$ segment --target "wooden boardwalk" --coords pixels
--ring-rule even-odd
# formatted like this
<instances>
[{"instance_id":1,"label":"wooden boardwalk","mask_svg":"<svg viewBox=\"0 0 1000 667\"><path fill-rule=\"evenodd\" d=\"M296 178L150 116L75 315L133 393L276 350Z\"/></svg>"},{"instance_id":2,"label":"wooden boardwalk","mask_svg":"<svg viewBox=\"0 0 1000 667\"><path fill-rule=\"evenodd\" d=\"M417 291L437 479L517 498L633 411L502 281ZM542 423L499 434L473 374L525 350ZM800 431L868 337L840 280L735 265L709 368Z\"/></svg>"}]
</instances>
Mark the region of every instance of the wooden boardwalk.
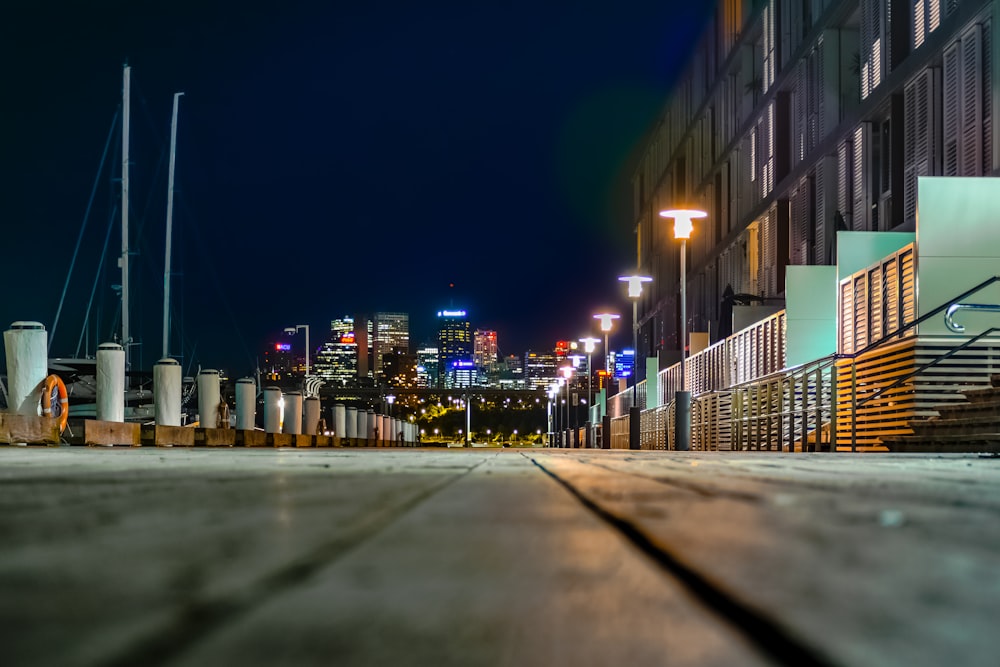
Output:
<instances>
[{"instance_id":1,"label":"wooden boardwalk","mask_svg":"<svg viewBox=\"0 0 1000 667\"><path fill-rule=\"evenodd\" d=\"M0 663L7 665L806 665L996 665L1000 650L1000 459L969 455L833 455L530 450L378 450L114 449L1 447L0 452Z\"/></svg>"}]
</instances>

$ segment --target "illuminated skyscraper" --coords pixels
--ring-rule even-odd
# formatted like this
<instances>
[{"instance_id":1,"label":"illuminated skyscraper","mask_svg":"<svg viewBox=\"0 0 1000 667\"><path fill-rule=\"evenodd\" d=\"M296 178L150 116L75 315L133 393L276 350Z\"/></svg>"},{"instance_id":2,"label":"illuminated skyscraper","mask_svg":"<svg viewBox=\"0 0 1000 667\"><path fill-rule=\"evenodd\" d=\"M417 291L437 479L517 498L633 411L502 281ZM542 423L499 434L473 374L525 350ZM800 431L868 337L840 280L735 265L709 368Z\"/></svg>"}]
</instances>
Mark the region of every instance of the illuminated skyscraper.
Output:
<instances>
[{"instance_id":1,"label":"illuminated skyscraper","mask_svg":"<svg viewBox=\"0 0 1000 667\"><path fill-rule=\"evenodd\" d=\"M558 377L557 367L558 359L555 353L540 354L529 351L525 354L524 365L524 374L527 389L544 389Z\"/></svg>"},{"instance_id":2,"label":"illuminated skyscraper","mask_svg":"<svg viewBox=\"0 0 1000 667\"><path fill-rule=\"evenodd\" d=\"M478 370L494 373L498 358L498 352L497 335L496 331L488 330L476 330L474 334L474 351L473 360Z\"/></svg>"},{"instance_id":3,"label":"illuminated skyscraper","mask_svg":"<svg viewBox=\"0 0 1000 667\"><path fill-rule=\"evenodd\" d=\"M407 313L389 312L379 312L374 315L373 321L372 358L372 368L377 378L382 378L386 375L383 366L383 358L388 354L409 354L409 317Z\"/></svg>"},{"instance_id":4,"label":"illuminated skyscraper","mask_svg":"<svg viewBox=\"0 0 1000 667\"><path fill-rule=\"evenodd\" d=\"M316 375L334 386L345 386L355 384L358 372L358 346L354 330L355 318L345 316L344 318L336 319L331 322L331 332L329 340L324 342L317 353L314 366Z\"/></svg>"},{"instance_id":5,"label":"illuminated skyscraper","mask_svg":"<svg viewBox=\"0 0 1000 667\"><path fill-rule=\"evenodd\" d=\"M417 350L416 354L417 358L417 372L416 377L417 385L423 387L434 387L439 386L438 357L438 348L434 347L424 347Z\"/></svg>"},{"instance_id":6,"label":"illuminated skyscraper","mask_svg":"<svg viewBox=\"0 0 1000 667\"><path fill-rule=\"evenodd\" d=\"M465 310L444 310L438 312L439 326L438 337L439 387L458 361L472 362L473 354L473 344L471 331Z\"/></svg>"}]
</instances>

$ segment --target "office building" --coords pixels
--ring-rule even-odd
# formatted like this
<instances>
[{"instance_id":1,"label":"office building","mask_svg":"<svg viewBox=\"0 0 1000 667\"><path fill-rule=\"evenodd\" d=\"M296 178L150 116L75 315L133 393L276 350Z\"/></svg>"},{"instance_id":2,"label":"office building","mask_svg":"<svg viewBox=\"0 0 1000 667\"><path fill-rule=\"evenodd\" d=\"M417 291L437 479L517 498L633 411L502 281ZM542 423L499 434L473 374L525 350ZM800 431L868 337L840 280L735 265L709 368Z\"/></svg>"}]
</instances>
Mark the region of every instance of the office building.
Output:
<instances>
[{"instance_id":1,"label":"office building","mask_svg":"<svg viewBox=\"0 0 1000 667\"><path fill-rule=\"evenodd\" d=\"M410 351L409 334L409 317L407 313L389 312L376 312L372 321L372 329L373 335L371 343L372 353L372 368L379 379L387 379L383 367L383 357L388 354L399 354L408 355Z\"/></svg>"},{"instance_id":2,"label":"office building","mask_svg":"<svg viewBox=\"0 0 1000 667\"><path fill-rule=\"evenodd\" d=\"M472 362L473 356L473 343L471 331L466 311L462 310L443 310L438 312L438 355L439 385L448 377L448 373L458 361Z\"/></svg>"},{"instance_id":3,"label":"office building","mask_svg":"<svg viewBox=\"0 0 1000 667\"><path fill-rule=\"evenodd\" d=\"M314 365L314 373L328 384L339 387L355 385L358 373L358 346L354 330L355 322L353 317L346 316L331 322L330 338L322 344L316 354Z\"/></svg>"},{"instance_id":4,"label":"office building","mask_svg":"<svg viewBox=\"0 0 1000 667\"><path fill-rule=\"evenodd\" d=\"M437 347L426 346L417 350L416 355L417 360L416 373L416 382L418 387L439 387L438 358L439 351Z\"/></svg>"},{"instance_id":5,"label":"office building","mask_svg":"<svg viewBox=\"0 0 1000 667\"><path fill-rule=\"evenodd\" d=\"M726 0L720 2L646 141L632 181L639 271L655 278L641 297L638 363L652 351L677 359L680 349L679 242L673 238L672 223L657 214L667 208L701 208L709 215L696 221L687 248L687 332L711 332L713 342L732 332L732 302L783 305L786 266L835 264L837 231L914 231L918 175L981 176L997 174L997 138L993 130L997 51L992 47L999 3L980 0L806 0L802 2Z\"/></svg>"},{"instance_id":6,"label":"office building","mask_svg":"<svg viewBox=\"0 0 1000 667\"><path fill-rule=\"evenodd\" d=\"M532 390L547 389L550 384L558 378L557 368L559 360L555 353L537 353L529 351L525 353L524 366L525 387Z\"/></svg>"},{"instance_id":7,"label":"office building","mask_svg":"<svg viewBox=\"0 0 1000 667\"><path fill-rule=\"evenodd\" d=\"M490 330L479 330L477 329L474 334L474 341L473 360L478 370L485 372L496 372L496 367L498 359L498 355L497 332Z\"/></svg>"}]
</instances>

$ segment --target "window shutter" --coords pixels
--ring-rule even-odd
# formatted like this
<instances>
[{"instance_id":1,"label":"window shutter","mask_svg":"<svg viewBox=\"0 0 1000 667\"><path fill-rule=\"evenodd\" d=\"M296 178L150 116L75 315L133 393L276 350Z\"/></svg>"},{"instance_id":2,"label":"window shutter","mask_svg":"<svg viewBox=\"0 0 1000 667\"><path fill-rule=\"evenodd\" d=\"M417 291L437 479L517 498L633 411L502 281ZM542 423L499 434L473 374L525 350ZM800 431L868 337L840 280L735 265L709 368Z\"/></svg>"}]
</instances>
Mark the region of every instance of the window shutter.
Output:
<instances>
[{"instance_id":1,"label":"window shutter","mask_svg":"<svg viewBox=\"0 0 1000 667\"><path fill-rule=\"evenodd\" d=\"M838 144L837 161L837 186L836 209L846 216L850 214L849 195L850 180L849 171L851 145L847 140Z\"/></svg>"},{"instance_id":2,"label":"window shutter","mask_svg":"<svg viewBox=\"0 0 1000 667\"><path fill-rule=\"evenodd\" d=\"M867 226L869 214L864 176L867 172L864 168L864 159L866 144L866 134L864 125L859 125L855 130L853 144L853 174L852 193L853 197L852 204L852 223L851 228L855 231L863 231Z\"/></svg>"},{"instance_id":3,"label":"window shutter","mask_svg":"<svg viewBox=\"0 0 1000 667\"><path fill-rule=\"evenodd\" d=\"M796 83L793 98L795 108L793 124L793 140L794 162L798 163L804 159L806 152L806 137L807 83L806 70L808 59L803 59L796 65L795 76Z\"/></svg>"},{"instance_id":4,"label":"window shutter","mask_svg":"<svg viewBox=\"0 0 1000 667\"><path fill-rule=\"evenodd\" d=\"M991 22L987 21L983 25L981 33L982 45L981 61L982 65L982 128L982 175L991 174L993 169L992 108Z\"/></svg>"},{"instance_id":5,"label":"window shutter","mask_svg":"<svg viewBox=\"0 0 1000 667\"><path fill-rule=\"evenodd\" d=\"M776 231L777 217L776 210L773 205L759 220L759 250L757 266L757 288L767 296L773 296L776 292L776 270L777 265L776 240Z\"/></svg>"},{"instance_id":6,"label":"window shutter","mask_svg":"<svg viewBox=\"0 0 1000 667\"><path fill-rule=\"evenodd\" d=\"M959 137L959 85L960 81L959 72L960 61L958 43L945 49L943 57L942 83L943 89L942 121L943 131L943 176L957 176L959 172L959 159L958 155Z\"/></svg>"},{"instance_id":7,"label":"window shutter","mask_svg":"<svg viewBox=\"0 0 1000 667\"><path fill-rule=\"evenodd\" d=\"M960 44L962 63L961 92L961 147L959 152L961 161L961 174L967 176L981 175L982 159L982 141L980 132L982 128L981 85L981 68L980 25L975 25L962 36Z\"/></svg>"},{"instance_id":8,"label":"window shutter","mask_svg":"<svg viewBox=\"0 0 1000 667\"><path fill-rule=\"evenodd\" d=\"M802 179L798 187L791 195L791 237L790 241L791 249L791 264L796 265L804 265L808 263L808 233L809 215L808 206L809 200L807 179Z\"/></svg>"},{"instance_id":9,"label":"window shutter","mask_svg":"<svg viewBox=\"0 0 1000 667\"><path fill-rule=\"evenodd\" d=\"M827 242L828 215L831 215L827 200L827 191L825 181L826 174L825 159L817 163L815 170L816 210L815 215L816 227L813 254L818 264L828 264L826 254Z\"/></svg>"},{"instance_id":10,"label":"window shutter","mask_svg":"<svg viewBox=\"0 0 1000 667\"><path fill-rule=\"evenodd\" d=\"M920 47L925 40L927 31L926 20L926 11L925 6L926 0L916 0L913 5L914 44L914 48Z\"/></svg>"},{"instance_id":11,"label":"window shutter","mask_svg":"<svg viewBox=\"0 0 1000 667\"><path fill-rule=\"evenodd\" d=\"M934 88L934 70L926 69L919 74L905 87L904 96L905 169L904 174L904 220L915 221L917 197L917 177L933 174L935 129L932 101Z\"/></svg>"}]
</instances>

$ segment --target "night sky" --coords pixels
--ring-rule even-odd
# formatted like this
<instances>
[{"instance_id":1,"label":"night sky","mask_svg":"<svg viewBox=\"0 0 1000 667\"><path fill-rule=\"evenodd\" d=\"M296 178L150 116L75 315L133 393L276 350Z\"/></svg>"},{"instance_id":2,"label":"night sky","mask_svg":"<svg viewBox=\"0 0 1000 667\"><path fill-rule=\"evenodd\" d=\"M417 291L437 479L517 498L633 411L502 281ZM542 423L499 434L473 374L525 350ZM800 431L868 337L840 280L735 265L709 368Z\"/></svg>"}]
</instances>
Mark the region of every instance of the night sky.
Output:
<instances>
[{"instance_id":1,"label":"night sky","mask_svg":"<svg viewBox=\"0 0 1000 667\"><path fill-rule=\"evenodd\" d=\"M174 249L175 331L182 333L185 364L224 368L237 375L252 372L264 343L288 325L309 323L315 346L324 339L332 318L355 312L410 312L413 344L432 339L436 311L450 306L467 308L474 327L497 329L502 353L549 349L557 339L593 332L592 312L607 306L627 316L629 308L616 276L635 267L628 184L638 146L657 114L711 7L704 2L286 2L275 3L127 2L18 3L0 18L0 66L4 75L0 116L0 206L5 264L0 324L38 319L52 332L59 301L113 118L121 102L121 64L132 64L131 206L133 335L143 343L132 362L147 370L160 356L166 180L172 94L184 90L179 121ZM121 246L120 213L110 227L121 160L117 131L98 186L50 356L75 354L91 290L95 293L91 328L81 353L111 338ZM108 255L102 267L99 255L109 232Z\"/></svg>"}]
</instances>

